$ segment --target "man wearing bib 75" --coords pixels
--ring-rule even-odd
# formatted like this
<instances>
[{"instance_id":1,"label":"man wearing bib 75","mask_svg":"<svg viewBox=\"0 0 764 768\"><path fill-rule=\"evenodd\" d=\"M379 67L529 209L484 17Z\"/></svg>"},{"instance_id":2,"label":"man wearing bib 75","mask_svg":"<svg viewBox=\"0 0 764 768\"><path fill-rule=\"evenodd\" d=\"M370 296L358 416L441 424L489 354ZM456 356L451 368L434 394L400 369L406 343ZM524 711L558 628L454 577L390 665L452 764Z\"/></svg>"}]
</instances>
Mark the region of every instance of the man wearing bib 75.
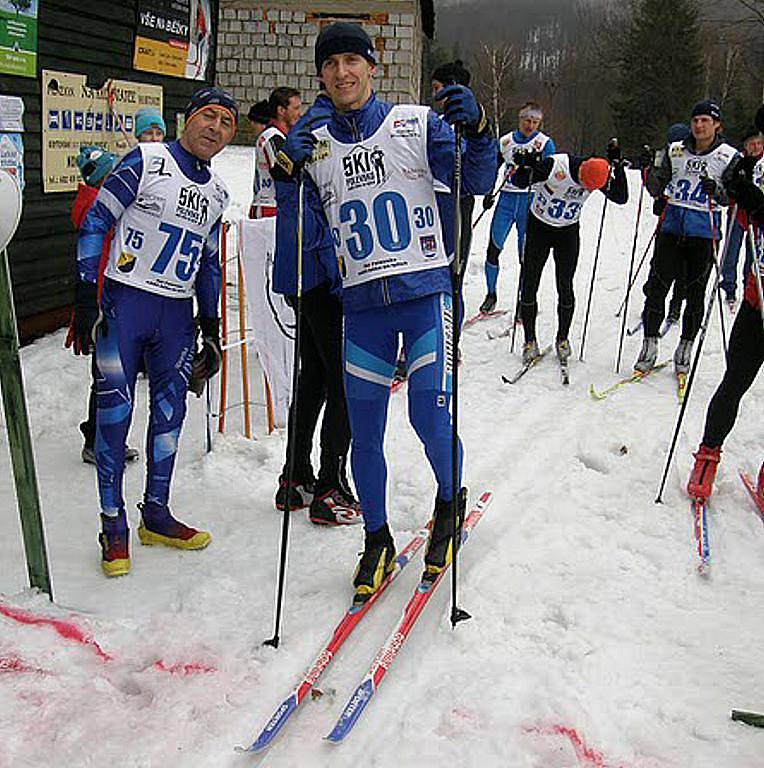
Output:
<instances>
[{"instance_id":1,"label":"man wearing bib 75","mask_svg":"<svg viewBox=\"0 0 764 768\"><path fill-rule=\"evenodd\" d=\"M230 200L226 187L209 166L211 159L229 143L235 133L238 111L235 101L221 89L206 88L195 93L185 111L186 128L179 142L142 144L129 152L107 179L78 235L75 319L81 349L87 353L94 337L97 372L96 458L102 522L102 567L107 576L124 575L130 568L128 529L122 490L125 440L132 416L136 375L144 359L150 387L150 409L146 451L147 477L138 535L143 544L161 544L183 549L201 549L211 541L209 533L192 528L175 519L167 506L179 435L186 412L186 395L193 366L195 377L208 378L218 371L220 356L218 305L221 283L218 249L222 215ZM97 268L104 236L114 227L114 232L99 310L96 298ZM204 339L201 353L195 356L194 295L198 303L200 328Z\"/></svg>"},{"instance_id":2,"label":"man wearing bib 75","mask_svg":"<svg viewBox=\"0 0 764 768\"><path fill-rule=\"evenodd\" d=\"M454 206L442 206L447 215L439 213L435 190L436 182L453 191L455 135L449 123L464 124L463 194L484 194L490 190L496 173L497 148L482 108L467 87L453 84L440 91L446 123L425 106L384 104L371 90L376 61L372 42L360 25L341 22L323 27L315 45L316 68L325 91L289 135L278 160L285 177L293 178L305 166L305 206L304 251L306 264L320 259L322 268L342 284L344 319L344 373L352 435L351 465L364 516L365 546L353 580L357 602L368 600L394 565L395 549L386 514L386 467L383 445L390 390L398 351L398 336L402 335L408 370L409 417L437 479L434 524L425 559L427 575L440 573L453 556L451 504L455 492L460 495L461 516L466 504L466 490L452 487L450 410L451 276L443 232L454 223L445 219ZM296 266L297 184L277 181L279 213L277 225L277 264Z\"/></svg>"}]
</instances>

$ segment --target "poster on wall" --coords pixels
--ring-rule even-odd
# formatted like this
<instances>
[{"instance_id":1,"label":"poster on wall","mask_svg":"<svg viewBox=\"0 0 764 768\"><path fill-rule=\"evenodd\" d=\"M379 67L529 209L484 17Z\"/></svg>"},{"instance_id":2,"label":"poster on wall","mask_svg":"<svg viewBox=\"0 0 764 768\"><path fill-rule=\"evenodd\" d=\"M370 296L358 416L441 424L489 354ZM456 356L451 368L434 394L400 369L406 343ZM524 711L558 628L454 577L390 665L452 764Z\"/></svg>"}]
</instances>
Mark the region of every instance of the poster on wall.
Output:
<instances>
[{"instance_id":1,"label":"poster on wall","mask_svg":"<svg viewBox=\"0 0 764 768\"><path fill-rule=\"evenodd\" d=\"M0 73L29 77L36 77L38 0L0 0Z\"/></svg>"},{"instance_id":2,"label":"poster on wall","mask_svg":"<svg viewBox=\"0 0 764 768\"><path fill-rule=\"evenodd\" d=\"M136 142L133 135L135 114L141 107L151 107L163 111L163 91L161 86L118 80L109 80L99 88L88 87L86 75L42 70L43 192L63 192L76 190L80 177L76 164L76 158L82 144L96 144L120 155L125 154Z\"/></svg>"},{"instance_id":3,"label":"poster on wall","mask_svg":"<svg viewBox=\"0 0 764 768\"><path fill-rule=\"evenodd\" d=\"M205 80L212 39L212 12L210 0L138 0L137 30L133 63L135 69L188 79Z\"/></svg>"}]
</instances>

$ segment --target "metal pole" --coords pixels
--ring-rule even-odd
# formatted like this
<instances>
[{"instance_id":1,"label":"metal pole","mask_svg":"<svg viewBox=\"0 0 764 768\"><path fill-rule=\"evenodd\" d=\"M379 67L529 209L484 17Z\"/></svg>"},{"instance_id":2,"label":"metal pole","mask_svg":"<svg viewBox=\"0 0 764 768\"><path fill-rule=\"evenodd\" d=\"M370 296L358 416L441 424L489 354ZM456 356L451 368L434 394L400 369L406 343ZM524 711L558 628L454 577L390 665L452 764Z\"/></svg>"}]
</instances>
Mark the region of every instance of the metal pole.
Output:
<instances>
[{"instance_id":1,"label":"metal pole","mask_svg":"<svg viewBox=\"0 0 764 768\"><path fill-rule=\"evenodd\" d=\"M459 400L458 349L461 319L461 297L462 269L461 264L462 232L461 198L462 176L462 155L461 151L462 133L462 126L457 123L454 127L455 141L454 180L453 184L454 206L454 245L452 307L452 347L450 351L452 375L452 423L451 446L452 474L452 528L453 532L452 547L452 566L451 583L452 599L450 620L453 629L458 622L471 618L469 613L458 606L457 600L458 578L457 565L459 544L461 537L461 527L459 523L459 508L461 493L459 478L459 445L458 426Z\"/></svg>"},{"instance_id":2,"label":"metal pole","mask_svg":"<svg viewBox=\"0 0 764 768\"><path fill-rule=\"evenodd\" d=\"M595 254L592 270L590 286L588 297L579 355L579 361L584 361L584 349L592 299L597 267L600 251L608 200L607 196L605 196L603 205Z\"/></svg>"},{"instance_id":3,"label":"metal pole","mask_svg":"<svg viewBox=\"0 0 764 768\"><path fill-rule=\"evenodd\" d=\"M622 319L615 373L619 373L623 347L623 343L628 315L628 304L631 288L633 284L634 266L634 261L638 240L642 206L646 184L647 168L640 175L641 182L634 236L630 262L626 293L624 298Z\"/></svg>"},{"instance_id":4,"label":"metal pole","mask_svg":"<svg viewBox=\"0 0 764 768\"><path fill-rule=\"evenodd\" d=\"M19 345L7 250L3 250L0 260L0 382L19 512L30 586L41 590L53 597L40 504L38 487L19 352Z\"/></svg>"},{"instance_id":5,"label":"metal pole","mask_svg":"<svg viewBox=\"0 0 764 768\"><path fill-rule=\"evenodd\" d=\"M280 633L286 573L291 500L291 492L296 454L296 441L293 432L290 439L289 432L294 429L298 404L297 400L300 366L300 329L302 310L303 270L304 204L304 170L299 170L297 178L297 193L298 197L297 214L297 234L296 297L295 316L296 320L292 376L292 386L290 410L287 420L287 430L289 447L285 480L286 484L286 497L282 521L279 568L276 599L273 636L263 642L267 645L277 649L280 643Z\"/></svg>"},{"instance_id":6,"label":"metal pole","mask_svg":"<svg viewBox=\"0 0 764 768\"><path fill-rule=\"evenodd\" d=\"M756 239L752 225L749 221L747 232L753 256L752 259L752 269L754 276L759 303L759 307L762 318L762 322L764 325L764 291L761 280L762 279L760 262L759 261L759 244Z\"/></svg>"}]
</instances>

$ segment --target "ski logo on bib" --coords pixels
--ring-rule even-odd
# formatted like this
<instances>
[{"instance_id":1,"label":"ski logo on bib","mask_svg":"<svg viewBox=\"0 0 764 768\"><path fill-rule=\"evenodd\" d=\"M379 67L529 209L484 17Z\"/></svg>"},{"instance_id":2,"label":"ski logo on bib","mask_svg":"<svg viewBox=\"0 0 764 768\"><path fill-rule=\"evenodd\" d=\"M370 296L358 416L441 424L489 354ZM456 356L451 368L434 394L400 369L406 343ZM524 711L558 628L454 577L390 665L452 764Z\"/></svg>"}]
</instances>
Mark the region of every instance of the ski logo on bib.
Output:
<instances>
[{"instance_id":1,"label":"ski logo on bib","mask_svg":"<svg viewBox=\"0 0 764 768\"><path fill-rule=\"evenodd\" d=\"M706 159L694 157L688 160L686 166L688 172L694 174L704 174L707 172L708 166Z\"/></svg>"},{"instance_id":2,"label":"ski logo on bib","mask_svg":"<svg viewBox=\"0 0 764 768\"><path fill-rule=\"evenodd\" d=\"M385 163L384 151L376 144L371 150L359 144L349 154L342 158L342 166L347 190L352 191L361 187L380 186L388 179Z\"/></svg>"},{"instance_id":3,"label":"ski logo on bib","mask_svg":"<svg viewBox=\"0 0 764 768\"><path fill-rule=\"evenodd\" d=\"M122 273L127 274L131 272L135 266L136 262L136 256L132 254L123 251L120 255L117 264L117 269Z\"/></svg>"},{"instance_id":4,"label":"ski logo on bib","mask_svg":"<svg viewBox=\"0 0 764 768\"><path fill-rule=\"evenodd\" d=\"M190 186L180 188L178 194L178 200L175 213L178 218L198 225L203 225L207 223L209 214L209 199L202 193L197 185L188 185Z\"/></svg>"}]
</instances>

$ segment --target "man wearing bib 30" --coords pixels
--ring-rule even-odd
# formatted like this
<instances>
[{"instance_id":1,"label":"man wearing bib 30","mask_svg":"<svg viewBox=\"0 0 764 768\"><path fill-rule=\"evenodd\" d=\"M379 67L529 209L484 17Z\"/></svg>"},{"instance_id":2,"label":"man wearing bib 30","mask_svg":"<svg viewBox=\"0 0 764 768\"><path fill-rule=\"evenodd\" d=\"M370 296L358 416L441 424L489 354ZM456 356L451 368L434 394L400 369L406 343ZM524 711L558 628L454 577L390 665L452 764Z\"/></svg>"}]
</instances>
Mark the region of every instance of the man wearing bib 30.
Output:
<instances>
[{"instance_id":1,"label":"man wearing bib 30","mask_svg":"<svg viewBox=\"0 0 764 768\"><path fill-rule=\"evenodd\" d=\"M371 92L376 60L371 40L361 26L340 22L323 28L315 47L317 72L326 91L290 133L279 158L283 171L291 177L304 164L306 200L304 250L306 259L329 254L325 269L341 279L343 288L345 381L352 434L352 471L364 515L365 547L353 580L357 602L368 600L394 565L395 549L386 514L386 468L383 446L386 417L399 340L402 334L409 375L409 415L437 479L434 525L425 559L428 574L441 572L452 555L451 501L458 492L463 515L467 494L452 485L450 404L451 276L442 230L454 224L440 219L434 186L436 181L452 190L456 139L449 123L464 124L463 193L485 194L495 178L497 149L483 111L468 88L455 84L441 90L446 123L425 106L384 104ZM278 182L277 257L295 263L297 184Z\"/></svg>"},{"instance_id":2,"label":"man wearing bib 30","mask_svg":"<svg viewBox=\"0 0 764 768\"><path fill-rule=\"evenodd\" d=\"M657 238L643 315L644 329L643 346L634 368L643 374L654 367L658 354L658 336L665 312L665 298L674 279L684 270L686 281L686 305L683 316L681 338L673 356L677 376L689 373L693 343L702 322L706 284L714 261L714 249L721 233L721 213L717 208L729 202L721 182L723 172L737 154L736 150L719 138L721 114L719 106L711 101L703 101L694 106L690 123L691 135L684 140L671 143L660 167L651 169L647 179L647 189L653 197L666 196L667 202Z\"/></svg>"},{"instance_id":3,"label":"man wearing bib 30","mask_svg":"<svg viewBox=\"0 0 764 768\"><path fill-rule=\"evenodd\" d=\"M186 128L179 142L142 144L127 154L104 184L78 235L75 319L80 348L87 352L94 334L97 372L96 456L102 523L102 567L107 576L125 575L130 569L128 528L123 495L123 476L125 440L132 416L136 375L144 359L150 386L150 409L146 451L147 476L138 534L142 544L162 544L183 549L201 549L209 544L210 534L185 525L173 517L167 505L180 430L186 413L186 393L193 366L194 377L209 378L218 370L220 358L218 303L221 284L218 249L222 215L230 201L227 189L209 167L211 159L233 139L238 113L236 103L225 91L207 87L195 93L185 112ZM114 233L97 320L96 278L103 239L113 227ZM202 352L195 357L194 295L198 303L199 323L204 339Z\"/></svg>"},{"instance_id":4,"label":"man wearing bib 30","mask_svg":"<svg viewBox=\"0 0 764 768\"><path fill-rule=\"evenodd\" d=\"M487 313L495 309L497 301L497 285L499 270L499 257L512 227L516 226L518 251L522 261L530 193L527 188L520 188L512 181L518 166L513 158L518 151L539 152L543 158L550 157L556 150L553 140L539 129L543 119L543 112L539 104L531 101L521 107L518 117L518 129L501 137L499 141L501 154L505 164L501 169L499 177L503 179L498 202L491 224L490 238L485 263L487 293L479 311ZM487 195L483 201L484 208L490 208L494 201L493 195Z\"/></svg>"}]
</instances>

